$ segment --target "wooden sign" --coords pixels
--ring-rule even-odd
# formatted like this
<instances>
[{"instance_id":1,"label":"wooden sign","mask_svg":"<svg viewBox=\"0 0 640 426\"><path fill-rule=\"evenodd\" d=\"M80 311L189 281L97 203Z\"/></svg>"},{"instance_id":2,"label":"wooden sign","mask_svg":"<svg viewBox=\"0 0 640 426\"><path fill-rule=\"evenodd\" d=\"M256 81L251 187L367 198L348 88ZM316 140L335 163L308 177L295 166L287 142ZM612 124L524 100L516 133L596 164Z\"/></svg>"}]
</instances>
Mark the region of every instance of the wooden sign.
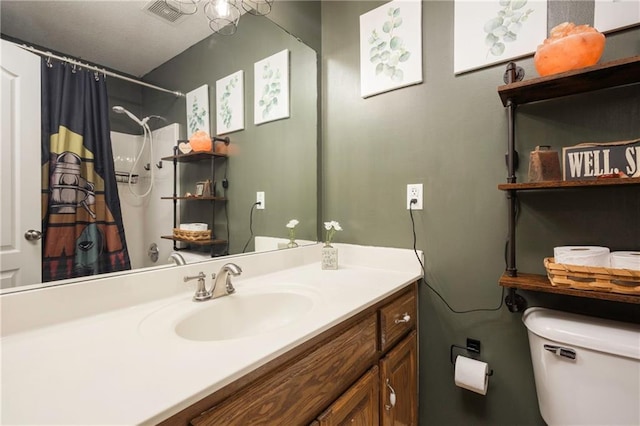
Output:
<instances>
[{"instance_id":1,"label":"wooden sign","mask_svg":"<svg viewBox=\"0 0 640 426\"><path fill-rule=\"evenodd\" d=\"M562 149L563 171L563 180L591 180L603 175L617 175L621 177L640 177L640 138L635 140L604 143L584 143L570 147L566 147Z\"/></svg>"}]
</instances>

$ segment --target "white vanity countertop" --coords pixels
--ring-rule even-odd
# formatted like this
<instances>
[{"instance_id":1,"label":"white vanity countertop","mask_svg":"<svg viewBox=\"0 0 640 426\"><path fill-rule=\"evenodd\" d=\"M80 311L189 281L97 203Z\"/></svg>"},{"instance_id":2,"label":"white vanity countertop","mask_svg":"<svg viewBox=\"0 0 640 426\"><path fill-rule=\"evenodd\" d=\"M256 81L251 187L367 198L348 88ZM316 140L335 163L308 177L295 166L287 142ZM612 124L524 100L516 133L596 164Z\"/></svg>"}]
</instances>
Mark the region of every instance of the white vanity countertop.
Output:
<instances>
[{"instance_id":1,"label":"white vanity countertop","mask_svg":"<svg viewBox=\"0 0 640 426\"><path fill-rule=\"evenodd\" d=\"M338 245L340 250L340 270L322 271L319 263L308 259L319 259L319 246L295 249L312 254L298 264L257 275L246 273L257 260L266 259L274 268L289 263L282 257L292 254L287 252L228 258L243 267L243 275L234 279L237 294L259 291L264 286L286 286L293 283L313 295L315 306L298 321L259 335L222 341L198 342L180 338L170 331L149 333L141 327L145 319L161 318L159 322L170 320L157 313L191 302L194 287L184 290L184 284L170 295L115 309L109 309L48 325L41 325L3 335L1 341L2 385L1 424L73 425L106 424L113 425L156 424L287 351L379 301L421 277L420 266L413 251L407 250ZM137 286L151 286L162 275L174 276L164 270L139 276ZM27 303L23 300L15 301L2 295L3 315L16 315L17 307ZM210 270L216 270L224 261L211 261L177 271L183 275L210 265ZM36 305L28 314L37 316L42 306ZM83 285L99 284L100 279ZM215 304L217 300L197 304Z\"/></svg>"}]
</instances>

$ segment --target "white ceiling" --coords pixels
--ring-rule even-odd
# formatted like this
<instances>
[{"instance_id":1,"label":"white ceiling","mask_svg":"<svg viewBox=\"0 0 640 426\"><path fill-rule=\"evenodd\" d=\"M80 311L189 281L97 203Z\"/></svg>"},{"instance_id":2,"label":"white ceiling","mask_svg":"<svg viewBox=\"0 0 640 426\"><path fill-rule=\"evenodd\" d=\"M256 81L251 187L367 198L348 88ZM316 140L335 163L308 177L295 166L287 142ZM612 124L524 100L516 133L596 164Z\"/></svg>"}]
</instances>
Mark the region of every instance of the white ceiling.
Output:
<instances>
[{"instance_id":1,"label":"white ceiling","mask_svg":"<svg viewBox=\"0 0 640 426\"><path fill-rule=\"evenodd\" d=\"M212 35L200 4L197 14L181 17L177 23L171 23L144 10L146 6L154 1L122 0L103 1L89 0L60 1L56 0L0 0L0 31L4 34L109 68L138 77L144 75L206 37Z\"/></svg>"}]
</instances>

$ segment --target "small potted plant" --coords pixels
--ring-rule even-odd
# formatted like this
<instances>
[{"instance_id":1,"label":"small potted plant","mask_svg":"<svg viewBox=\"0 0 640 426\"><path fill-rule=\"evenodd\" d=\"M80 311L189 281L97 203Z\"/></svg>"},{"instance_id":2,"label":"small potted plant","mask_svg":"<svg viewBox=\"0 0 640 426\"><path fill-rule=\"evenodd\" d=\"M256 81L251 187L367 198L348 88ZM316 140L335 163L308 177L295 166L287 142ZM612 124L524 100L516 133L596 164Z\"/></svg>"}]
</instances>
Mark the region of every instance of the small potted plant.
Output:
<instances>
[{"instance_id":1,"label":"small potted plant","mask_svg":"<svg viewBox=\"0 0 640 426\"><path fill-rule=\"evenodd\" d=\"M291 248L298 247L298 245L295 241L295 227L299 224L299 220L293 219L287 223L286 227L288 228L289 232L289 242L287 245L288 248Z\"/></svg>"},{"instance_id":2,"label":"small potted plant","mask_svg":"<svg viewBox=\"0 0 640 426\"><path fill-rule=\"evenodd\" d=\"M324 222L324 226L326 231L324 246L322 249L322 269L338 269L338 253L337 249L331 245L332 240L334 236L337 231L343 231L338 221L330 221L328 222Z\"/></svg>"}]
</instances>

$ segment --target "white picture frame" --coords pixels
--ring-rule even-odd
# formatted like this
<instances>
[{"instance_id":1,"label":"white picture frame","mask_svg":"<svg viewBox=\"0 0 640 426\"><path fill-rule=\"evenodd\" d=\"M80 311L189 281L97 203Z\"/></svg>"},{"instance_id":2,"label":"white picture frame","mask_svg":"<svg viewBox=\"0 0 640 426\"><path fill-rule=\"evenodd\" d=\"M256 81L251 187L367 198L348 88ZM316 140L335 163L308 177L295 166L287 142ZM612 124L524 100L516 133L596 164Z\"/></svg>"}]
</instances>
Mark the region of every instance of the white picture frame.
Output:
<instances>
[{"instance_id":1,"label":"white picture frame","mask_svg":"<svg viewBox=\"0 0 640 426\"><path fill-rule=\"evenodd\" d=\"M244 71L240 70L230 75L216 81L216 133L220 135L244 129Z\"/></svg>"},{"instance_id":2,"label":"white picture frame","mask_svg":"<svg viewBox=\"0 0 640 426\"><path fill-rule=\"evenodd\" d=\"M264 59L254 63L254 124L260 124L290 117L289 86L289 50L285 49Z\"/></svg>"},{"instance_id":3,"label":"white picture frame","mask_svg":"<svg viewBox=\"0 0 640 426\"><path fill-rule=\"evenodd\" d=\"M205 84L191 91L186 94L186 109L188 138L200 129L210 135L209 97L208 85Z\"/></svg>"},{"instance_id":4,"label":"white picture frame","mask_svg":"<svg viewBox=\"0 0 640 426\"><path fill-rule=\"evenodd\" d=\"M639 24L640 24L640 0L595 0L594 9L594 28L601 32L609 32Z\"/></svg>"},{"instance_id":5,"label":"white picture frame","mask_svg":"<svg viewBox=\"0 0 640 426\"><path fill-rule=\"evenodd\" d=\"M533 54L537 48L547 37L547 0L521 0L509 2L502 2L498 0L454 0L454 75L490 66ZM513 9L514 2L518 8Z\"/></svg>"},{"instance_id":6,"label":"white picture frame","mask_svg":"<svg viewBox=\"0 0 640 426\"><path fill-rule=\"evenodd\" d=\"M360 16L360 64L361 96L365 98L392 90L416 84L422 83L423 79L422 70L422 4L420 0L394 0L368 12Z\"/></svg>"}]
</instances>

